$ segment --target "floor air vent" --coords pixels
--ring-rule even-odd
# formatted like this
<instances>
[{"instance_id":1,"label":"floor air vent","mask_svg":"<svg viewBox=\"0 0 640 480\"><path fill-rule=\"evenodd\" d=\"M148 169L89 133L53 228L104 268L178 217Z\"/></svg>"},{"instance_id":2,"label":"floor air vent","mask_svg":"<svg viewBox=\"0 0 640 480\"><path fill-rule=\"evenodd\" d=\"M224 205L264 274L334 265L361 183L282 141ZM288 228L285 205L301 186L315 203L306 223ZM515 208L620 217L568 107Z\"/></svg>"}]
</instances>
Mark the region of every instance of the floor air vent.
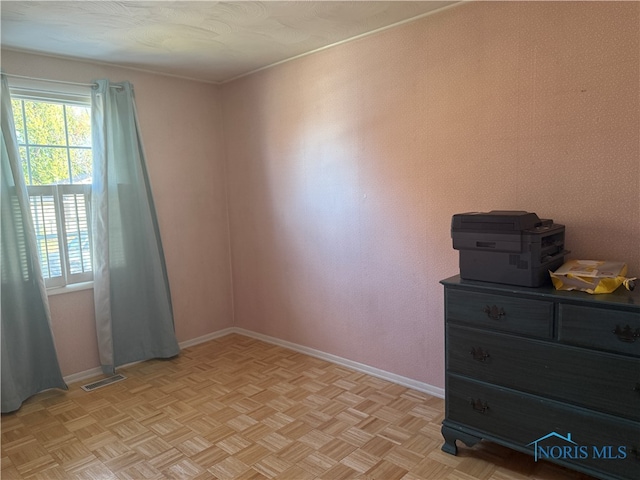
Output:
<instances>
[{"instance_id":1,"label":"floor air vent","mask_svg":"<svg viewBox=\"0 0 640 480\"><path fill-rule=\"evenodd\" d=\"M120 374L117 374L110 377L105 378L101 380L82 386L81 388L86 391L92 391L119 381L126 379L126 377Z\"/></svg>"}]
</instances>

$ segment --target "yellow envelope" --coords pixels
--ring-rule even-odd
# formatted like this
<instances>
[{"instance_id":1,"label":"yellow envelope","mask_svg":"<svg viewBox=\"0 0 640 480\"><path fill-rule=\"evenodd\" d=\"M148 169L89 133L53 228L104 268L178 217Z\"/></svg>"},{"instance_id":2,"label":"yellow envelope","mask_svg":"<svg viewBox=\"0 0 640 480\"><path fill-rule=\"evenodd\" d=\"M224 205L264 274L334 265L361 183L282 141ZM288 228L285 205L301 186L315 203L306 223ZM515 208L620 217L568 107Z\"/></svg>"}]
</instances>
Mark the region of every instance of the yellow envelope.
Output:
<instances>
[{"instance_id":1,"label":"yellow envelope","mask_svg":"<svg viewBox=\"0 0 640 480\"><path fill-rule=\"evenodd\" d=\"M578 290L593 294L610 293L616 290L620 285L624 285L627 290L633 290L635 286L635 282L636 278L630 278L626 277L627 271L627 265L622 262L618 262L595 260L569 260L554 272L549 271L554 287L558 290Z\"/></svg>"}]
</instances>

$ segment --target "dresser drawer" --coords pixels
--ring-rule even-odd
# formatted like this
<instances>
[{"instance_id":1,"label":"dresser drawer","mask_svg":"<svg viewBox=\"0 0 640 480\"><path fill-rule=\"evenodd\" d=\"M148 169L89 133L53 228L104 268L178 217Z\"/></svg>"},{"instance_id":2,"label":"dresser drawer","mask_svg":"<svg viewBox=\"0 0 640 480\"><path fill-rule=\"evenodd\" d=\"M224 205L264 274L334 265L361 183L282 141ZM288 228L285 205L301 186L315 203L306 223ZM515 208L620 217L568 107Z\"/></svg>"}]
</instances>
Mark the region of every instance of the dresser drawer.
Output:
<instances>
[{"instance_id":1,"label":"dresser drawer","mask_svg":"<svg viewBox=\"0 0 640 480\"><path fill-rule=\"evenodd\" d=\"M636 420L640 420L640 359L579 348L555 343L523 338L507 334L485 331L453 325L447 325L446 333L447 337L446 362L447 371L495 384L545 396L577 405Z\"/></svg>"},{"instance_id":2,"label":"dresser drawer","mask_svg":"<svg viewBox=\"0 0 640 480\"><path fill-rule=\"evenodd\" d=\"M640 314L636 312L589 307L569 304L561 304L559 308L559 317L558 332L559 340L566 343L632 355L640 357Z\"/></svg>"},{"instance_id":3,"label":"dresser drawer","mask_svg":"<svg viewBox=\"0 0 640 480\"><path fill-rule=\"evenodd\" d=\"M614 417L564 405L553 401L461 378L455 375L447 375L447 420L478 430L479 434L507 443L517 445L520 449L535 454L534 446L538 446L538 457L544 453L565 451L566 455L556 455L551 458L561 457L559 463L567 463L608 473L608 478L635 479L640 478L640 462L635 455L640 446L640 423L618 419ZM548 450L551 445L558 445L562 450ZM560 439L557 435L571 438L571 443ZM551 433L547 439L542 439Z\"/></svg>"},{"instance_id":4,"label":"dresser drawer","mask_svg":"<svg viewBox=\"0 0 640 480\"><path fill-rule=\"evenodd\" d=\"M446 289L445 304L447 321L464 323L494 330L518 333L525 335L543 338L551 338L553 330L553 302L482 293L455 289Z\"/></svg>"}]
</instances>

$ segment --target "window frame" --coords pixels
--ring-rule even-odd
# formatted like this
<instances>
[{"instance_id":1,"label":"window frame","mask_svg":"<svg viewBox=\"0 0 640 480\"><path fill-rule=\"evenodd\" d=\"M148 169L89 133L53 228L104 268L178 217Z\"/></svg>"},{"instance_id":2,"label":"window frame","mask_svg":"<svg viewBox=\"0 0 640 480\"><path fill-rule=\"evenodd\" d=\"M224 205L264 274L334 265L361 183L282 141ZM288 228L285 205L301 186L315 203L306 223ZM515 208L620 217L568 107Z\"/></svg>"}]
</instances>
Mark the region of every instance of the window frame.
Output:
<instances>
[{"instance_id":1,"label":"window frame","mask_svg":"<svg viewBox=\"0 0 640 480\"><path fill-rule=\"evenodd\" d=\"M91 184L81 183L59 183L61 184L26 185L29 198L30 209L35 232L38 237L38 223L34 215L42 213L44 219L44 212L37 212L34 206L38 198L50 197L53 201L56 231L57 251L47 252L46 258L42 258L38 247L38 257L41 265L51 265L50 255L58 255L59 259L61 275L53 277L45 278L45 285L49 293L62 287L74 287L93 280L93 260L92 256L93 244L91 232ZM59 90L49 85L43 86L38 83L34 87L32 82L21 82L15 85L10 85L12 100L19 100L63 104L69 106L81 106L91 108L91 97L86 88L81 90L65 88ZM68 249L69 219L65 207L65 197L74 196L72 203L76 210L75 220L80 243L79 258L82 272L71 273L72 253ZM81 195L84 200L88 249L90 271L85 270L86 257L83 251L83 232L80 225L81 217L78 216L77 195ZM22 112L26 141L17 145L21 148L38 147L38 145L28 143L28 131L25 114ZM63 148L68 151L75 146L69 145L67 124L65 118L65 135L67 139L64 145L42 145L46 148ZM92 149L92 145L82 148ZM26 172L30 179L31 172ZM50 269L46 273L49 277Z\"/></svg>"}]
</instances>

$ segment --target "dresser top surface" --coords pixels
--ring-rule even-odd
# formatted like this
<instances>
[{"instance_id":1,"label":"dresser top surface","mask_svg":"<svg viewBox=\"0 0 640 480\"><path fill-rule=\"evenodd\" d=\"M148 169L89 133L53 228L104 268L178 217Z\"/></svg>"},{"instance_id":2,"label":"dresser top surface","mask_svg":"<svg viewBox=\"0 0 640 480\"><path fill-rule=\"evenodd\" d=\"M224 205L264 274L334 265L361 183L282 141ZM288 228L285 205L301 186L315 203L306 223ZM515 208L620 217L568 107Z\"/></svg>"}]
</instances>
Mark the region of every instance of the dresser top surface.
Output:
<instances>
[{"instance_id":1,"label":"dresser top surface","mask_svg":"<svg viewBox=\"0 0 640 480\"><path fill-rule=\"evenodd\" d=\"M610 294L591 294L579 291L561 291L557 290L551 285L547 285L539 287L525 287L512 285L466 280L461 279L459 274L440 281L445 286L467 289L468 288L476 291L485 290L489 293L496 293L522 295L525 294L532 297L543 299L566 302L574 302L604 307L614 305L618 307L629 307L633 310L637 310L640 315L640 288L630 292L621 286L614 292Z\"/></svg>"}]
</instances>

